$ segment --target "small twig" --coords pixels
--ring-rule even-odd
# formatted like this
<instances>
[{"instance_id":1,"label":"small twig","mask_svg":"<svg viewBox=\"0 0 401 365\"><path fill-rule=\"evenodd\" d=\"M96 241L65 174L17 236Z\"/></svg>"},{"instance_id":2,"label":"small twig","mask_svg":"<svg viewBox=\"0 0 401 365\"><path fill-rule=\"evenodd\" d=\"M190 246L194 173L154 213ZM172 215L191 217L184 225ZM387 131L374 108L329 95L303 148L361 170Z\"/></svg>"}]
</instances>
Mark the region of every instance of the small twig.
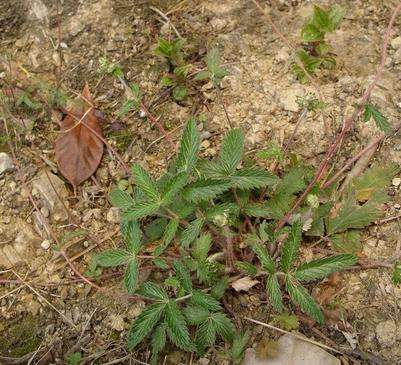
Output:
<instances>
[{"instance_id":1,"label":"small twig","mask_svg":"<svg viewBox=\"0 0 401 365\"><path fill-rule=\"evenodd\" d=\"M182 39L182 37L177 29L166 14L165 14L160 10L157 8L153 6L149 6L150 9L154 11L158 14L165 20L167 21L172 28L176 34L178 38Z\"/></svg>"}]
</instances>

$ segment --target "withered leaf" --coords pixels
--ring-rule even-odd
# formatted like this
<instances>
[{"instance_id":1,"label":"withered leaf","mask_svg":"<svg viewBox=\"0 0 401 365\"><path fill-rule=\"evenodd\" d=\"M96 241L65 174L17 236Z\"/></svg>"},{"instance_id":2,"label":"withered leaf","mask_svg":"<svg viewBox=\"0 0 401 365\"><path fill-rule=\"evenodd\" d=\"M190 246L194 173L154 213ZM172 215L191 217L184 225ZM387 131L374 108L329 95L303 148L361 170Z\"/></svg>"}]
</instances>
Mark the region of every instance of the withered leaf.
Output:
<instances>
[{"instance_id":1,"label":"withered leaf","mask_svg":"<svg viewBox=\"0 0 401 365\"><path fill-rule=\"evenodd\" d=\"M90 177L96 170L101 160L103 153L103 143L98 136L102 136L102 130L94 108L89 104L93 104L88 85L86 84L82 93L82 97L78 98L72 107L67 110L68 114L61 122L61 136L56 140L55 147L55 153L59 170L64 177L75 187Z\"/></svg>"}]
</instances>

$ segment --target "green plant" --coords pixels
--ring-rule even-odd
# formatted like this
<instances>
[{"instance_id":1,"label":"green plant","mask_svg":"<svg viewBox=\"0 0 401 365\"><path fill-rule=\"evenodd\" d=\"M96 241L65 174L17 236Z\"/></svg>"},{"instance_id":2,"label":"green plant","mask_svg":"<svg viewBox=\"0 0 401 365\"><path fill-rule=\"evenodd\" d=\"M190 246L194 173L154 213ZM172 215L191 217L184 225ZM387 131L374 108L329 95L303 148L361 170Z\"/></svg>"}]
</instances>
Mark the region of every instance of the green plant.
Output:
<instances>
[{"instance_id":1,"label":"green plant","mask_svg":"<svg viewBox=\"0 0 401 365\"><path fill-rule=\"evenodd\" d=\"M198 158L201 139L194 119L186 124L177 156L167 171L157 180L137 164L132 169L135 181L133 193L117 188L110 193L110 202L122 210L122 234L127 248L104 251L93 258L94 266L108 267L122 265L126 266L125 285L128 291L149 299L149 304L134 321L128 336L128 347L133 350L151 333L152 362L157 363L157 356L164 348L168 339L176 346L187 351L194 351L201 355L220 338L232 344L230 356L238 363L244 352L233 345L247 342L247 335L237 335L234 325L223 311L220 301L229 285L227 274L235 272L265 278L266 288L271 308L280 313L293 304L322 324L324 319L321 309L309 293L306 285L321 280L332 273L354 265L358 258L351 252L335 254L302 263L299 257L303 233L332 239L341 234L350 235L369 224L380 215L380 204L384 201L383 188L396 170L393 166L386 168L373 167L352 183L340 204L334 189L321 190L316 188L311 192L299 212L290 219L291 224L277 231L276 224L290 209L298 194L304 189L311 176L311 170L301 165L292 166L281 178L249 162L243 161L244 145L244 133L237 129L229 131L222 142L219 156L212 161ZM142 260L151 260L155 269L162 273L165 282L158 277L159 284L148 281L142 283L137 290L139 268ZM256 254L253 263L240 258L239 243ZM293 318L280 319L294 326ZM290 302L284 299L283 292L288 292ZM244 231L244 222L248 222L249 232ZM151 253L142 257L139 252ZM342 251L341 247L334 247L338 251Z\"/></svg>"},{"instance_id":2,"label":"green plant","mask_svg":"<svg viewBox=\"0 0 401 365\"><path fill-rule=\"evenodd\" d=\"M334 31L340 24L345 14L345 9L339 6L335 5L326 11L315 4L313 11L313 14L307 20L301 30L301 39L304 45L302 49L298 50L296 55L305 69L309 74L313 75L317 69L321 67L330 69L336 65L335 59L331 56L330 47L325 41L325 37L326 33ZM305 83L308 81L308 76L299 64L293 63L293 71L300 82Z\"/></svg>"},{"instance_id":3,"label":"green plant","mask_svg":"<svg viewBox=\"0 0 401 365\"><path fill-rule=\"evenodd\" d=\"M364 111L363 120L366 124L372 117L375 122L376 126L382 131L387 134L389 134L393 132L393 130L388 120L378 109L378 108L373 105L369 103L368 102L365 106Z\"/></svg>"},{"instance_id":4,"label":"green plant","mask_svg":"<svg viewBox=\"0 0 401 365\"><path fill-rule=\"evenodd\" d=\"M82 359L82 354L79 352L72 352L74 353L70 353L66 360L69 365L79 365Z\"/></svg>"},{"instance_id":5,"label":"green plant","mask_svg":"<svg viewBox=\"0 0 401 365\"><path fill-rule=\"evenodd\" d=\"M229 75L229 72L225 69L221 67L220 62L220 54L218 48L213 48L208 51L206 58L205 56L205 61L207 69L201 71L196 74L194 80L196 81L211 80L215 86L219 86L221 81L225 76Z\"/></svg>"}]
</instances>

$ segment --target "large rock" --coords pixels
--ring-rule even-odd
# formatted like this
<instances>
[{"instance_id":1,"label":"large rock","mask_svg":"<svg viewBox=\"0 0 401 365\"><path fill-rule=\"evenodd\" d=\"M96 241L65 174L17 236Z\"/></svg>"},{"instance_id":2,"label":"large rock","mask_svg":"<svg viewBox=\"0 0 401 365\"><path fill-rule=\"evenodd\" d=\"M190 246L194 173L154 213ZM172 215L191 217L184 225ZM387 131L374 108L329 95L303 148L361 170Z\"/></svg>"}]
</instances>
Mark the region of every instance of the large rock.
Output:
<instances>
[{"instance_id":1,"label":"large rock","mask_svg":"<svg viewBox=\"0 0 401 365\"><path fill-rule=\"evenodd\" d=\"M33 180L32 184L34 189L38 192L41 198L43 206L44 205L56 221L63 221L67 219L68 215L64 205L68 206L68 202L66 198L68 197L68 192L66 188L65 183L58 177L49 171L46 170L41 172L37 178Z\"/></svg>"},{"instance_id":2,"label":"large rock","mask_svg":"<svg viewBox=\"0 0 401 365\"><path fill-rule=\"evenodd\" d=\"M258 359L254 349L247 349L245 358L242 365L341 365L340 360L316 345L303 341L289 334L281 336L277 343L277 347L275 350L277 356L266 359Z\"/></svg>"}]
</instances>

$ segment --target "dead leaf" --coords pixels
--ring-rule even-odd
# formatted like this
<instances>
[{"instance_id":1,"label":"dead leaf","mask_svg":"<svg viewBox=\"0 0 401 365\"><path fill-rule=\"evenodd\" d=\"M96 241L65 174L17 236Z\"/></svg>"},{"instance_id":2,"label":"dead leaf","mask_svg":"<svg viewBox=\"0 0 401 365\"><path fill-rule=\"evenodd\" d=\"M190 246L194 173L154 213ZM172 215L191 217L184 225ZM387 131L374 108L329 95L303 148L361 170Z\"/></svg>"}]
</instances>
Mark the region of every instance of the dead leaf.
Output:
<instances>
[{"instance_id":1,"label":"dead leaf","mask_svg":"<svg viewBox=\"0 0 401 365\"><path fill-rule=\"evenodd\" d=\"M86 84L82 93L82 98L78 99L74 106L68 109L68 114L61 122L61 132L65 132L58 138L55 144L55 152L59 170L62 174L73 186L77 186L91 176L96 170L101 160L103 153L103 142L96 135L102 136L102 130L94 108L92 108L88 102L92 103L92 99L90 94L88 85Z\"/></svg>"},{"instance_id":2,"label":"dead leaf","mask_svg":"<svg viewBox=\"0 0 401 365\"><path fill-rule=\"evenodd\" d=\"M237 280L232 283L231 282L231 286L238 292L239 291L247 291L255 285L259 283L259 281L255 280L248 276L247 276Z\"/></svg>"}]
</instances>

